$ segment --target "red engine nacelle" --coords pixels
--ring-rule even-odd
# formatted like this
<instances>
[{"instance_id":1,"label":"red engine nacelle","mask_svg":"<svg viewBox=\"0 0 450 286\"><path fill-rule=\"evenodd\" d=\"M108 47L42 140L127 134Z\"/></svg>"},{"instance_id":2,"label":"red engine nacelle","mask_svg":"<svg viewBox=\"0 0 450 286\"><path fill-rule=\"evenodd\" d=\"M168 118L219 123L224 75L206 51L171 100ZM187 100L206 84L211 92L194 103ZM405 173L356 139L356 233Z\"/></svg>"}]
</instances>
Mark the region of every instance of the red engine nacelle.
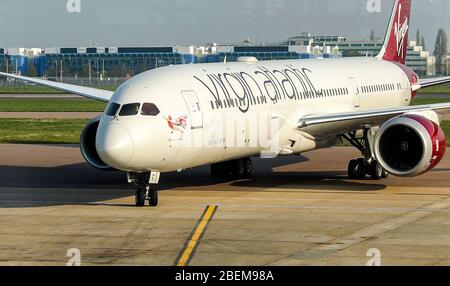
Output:
<instances>
[{"instance_id":1,"label":"red engine nacelle","mask_svg":"<svg viewBox=\"0 0 450 286\"><path fill-rule=\"evenodd\" d=\"M375 157L385 170L394 175L406 177L418 176L434 168L441 160L444 157L446 149L446 140L444 132L436 123L418 115L409 114L394 118L385 123L376 134L374 145L374 149Z\"/></svg>"}]
</instances>

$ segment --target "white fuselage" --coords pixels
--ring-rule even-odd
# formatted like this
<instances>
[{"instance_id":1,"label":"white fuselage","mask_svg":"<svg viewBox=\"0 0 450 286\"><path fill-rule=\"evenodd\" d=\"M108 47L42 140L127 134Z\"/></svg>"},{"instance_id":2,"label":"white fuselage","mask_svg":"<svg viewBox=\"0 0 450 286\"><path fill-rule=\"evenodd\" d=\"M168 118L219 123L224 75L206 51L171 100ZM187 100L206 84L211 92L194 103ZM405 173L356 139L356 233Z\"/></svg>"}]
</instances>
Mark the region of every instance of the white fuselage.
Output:
<instances>
[{"instance_id":1,"label":"white fuselage","mask_svg":"<svg viewBox=\"0 0 450 286\"><path fill-rule=\"evenodd\" d=\"M297 122L307 116L408 106L411 100L411 83L402 69L393 63L372 58L343 58L337 59L293 60L186 65L165 67L143 73L127 81L115 93L110 102L122 105L133 103L154 103L161 112L155 116L136 115L130 116L103 116L98 129L96 146L101 158L112 167L126 171L138 172L151 171L169 172L224 161L258 155L271 156L300 153L334 145L337 139L335 135L319 134L311 135L298 131Z\"/></svg>"}]
</instances>

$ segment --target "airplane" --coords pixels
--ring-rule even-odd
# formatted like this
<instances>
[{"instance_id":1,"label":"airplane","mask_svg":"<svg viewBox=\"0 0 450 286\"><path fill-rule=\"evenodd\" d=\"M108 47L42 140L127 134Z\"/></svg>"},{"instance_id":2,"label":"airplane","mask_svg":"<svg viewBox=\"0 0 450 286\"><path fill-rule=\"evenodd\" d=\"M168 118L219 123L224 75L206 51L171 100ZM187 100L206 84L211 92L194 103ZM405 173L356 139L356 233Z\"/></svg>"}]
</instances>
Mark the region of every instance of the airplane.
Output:
<instances>
[{"instance_id":1,"label":"airplane","mask_svg":"<svg viewBox=\"0 0 450 286\"><path fill-rule=\"evenodd\" d=\"M450 112L450 103L410 106L412 99L420 89L450 82L450 77L423 79L405 65L411 8L411 0L395 0L383 47L376 57L260 61L252 57L243 57L234 62L169 66L147 71L129 79L114 92L3 73L0 75L18 80L46 86L108 103L104 114L88 123L80 138L81 153L90 165L101 170L118 170L127 172L128 182L136 187L135 206L158 206L157 185L162 173L180 171L209 164L214 177L226 176L241 177L250 176L252 172L252 157L259 156L268 158L303 153L318 149L332 147L347 141L361 152L362 157L348 162L348 174L350 179L363 179L368 176L376 180L386 178L389 174L406 177L418 176L433 169L442 159L446 150L446 137L440 126L441 115Z\"/></svg>"}]
</instances>

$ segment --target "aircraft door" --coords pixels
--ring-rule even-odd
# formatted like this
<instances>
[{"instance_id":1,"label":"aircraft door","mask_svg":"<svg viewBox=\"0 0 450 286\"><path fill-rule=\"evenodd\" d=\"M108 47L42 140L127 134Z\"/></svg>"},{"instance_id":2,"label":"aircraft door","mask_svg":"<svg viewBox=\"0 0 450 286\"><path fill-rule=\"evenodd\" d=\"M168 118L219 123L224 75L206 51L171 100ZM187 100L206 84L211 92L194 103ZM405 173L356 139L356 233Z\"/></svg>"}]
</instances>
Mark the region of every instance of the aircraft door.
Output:
<instances>
[{"instance_id":1,"label":"aircraft door","mask_svg":"<svg viewBox=\"0 0 450 286\"><path fill-rule=\"evenodd\" d=\"M191 129L202 129L203 127L203 115L201 107L201 105L195 92L193 91L183 91L181 92L189 112L191 124Z\"/></svg>"},{"instance_id":2,"label":"aircraft door","mask_svg":"<svg viewBox=\"0 0 450 286\"><path fill-rule=\"evenodd\" d=\"M360 92L358 84L356 79L352 77L350 79L349 77L350 85L350 91L354 96L354 106L355 108L359 108L361 103L360 98Z\"/></svg>"}]
</instances>

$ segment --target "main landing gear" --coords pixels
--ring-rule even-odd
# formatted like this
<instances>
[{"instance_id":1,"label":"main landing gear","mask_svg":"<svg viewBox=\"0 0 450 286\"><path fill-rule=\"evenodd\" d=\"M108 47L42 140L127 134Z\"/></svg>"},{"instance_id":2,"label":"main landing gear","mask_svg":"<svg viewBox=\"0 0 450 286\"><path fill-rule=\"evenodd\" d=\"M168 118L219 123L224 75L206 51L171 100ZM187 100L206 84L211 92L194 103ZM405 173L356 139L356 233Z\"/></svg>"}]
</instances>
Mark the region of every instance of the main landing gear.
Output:
<instances>
[{"instance_id":1,"label":"main landing gear","mask_svg":"<svg viewBox=\"0 0 450 286\"><path fill-rule=\"evenodd\" d=\"M156 207L158 204L158 191L154 187L159 181L159 172L150 172L146 173L127 173L129 183L137 186L137 190L135 194L135 202L136 206L141 207L145 205L147 201L150 207Z\"/></svg>"},{"instance_id":2,"label":"main landing gear","mask_svg":"<svg viewBox=\"0 0 450 286\"><path fill-rule=\"evenodd\" d=\"M246 159L241 159L225 162L212 164L210 170L211 170L211 174L214 178L229 177L239 178L250 177L253 172L253 167L252 162L250 158L244 158Z\"/></svg>"},{"instance_id":3,"label":"main landing gear","mask_svg":"<svg viewBox=\"0 0 450 286\"><path fill-rule=\"evenodd\" d=\"M365 129L362 138L356 138L356 132L352 132L347 134L342 135L342 137L359 150L360 150L364 158L355 159L350 161L348 167L348 175L350 179L365 179L368 175L374 180L379 180L383 178L388 178L389 175L376 160L372 154L370 146L369 137L369 129Z\"/></svg>"}]
</instances>

